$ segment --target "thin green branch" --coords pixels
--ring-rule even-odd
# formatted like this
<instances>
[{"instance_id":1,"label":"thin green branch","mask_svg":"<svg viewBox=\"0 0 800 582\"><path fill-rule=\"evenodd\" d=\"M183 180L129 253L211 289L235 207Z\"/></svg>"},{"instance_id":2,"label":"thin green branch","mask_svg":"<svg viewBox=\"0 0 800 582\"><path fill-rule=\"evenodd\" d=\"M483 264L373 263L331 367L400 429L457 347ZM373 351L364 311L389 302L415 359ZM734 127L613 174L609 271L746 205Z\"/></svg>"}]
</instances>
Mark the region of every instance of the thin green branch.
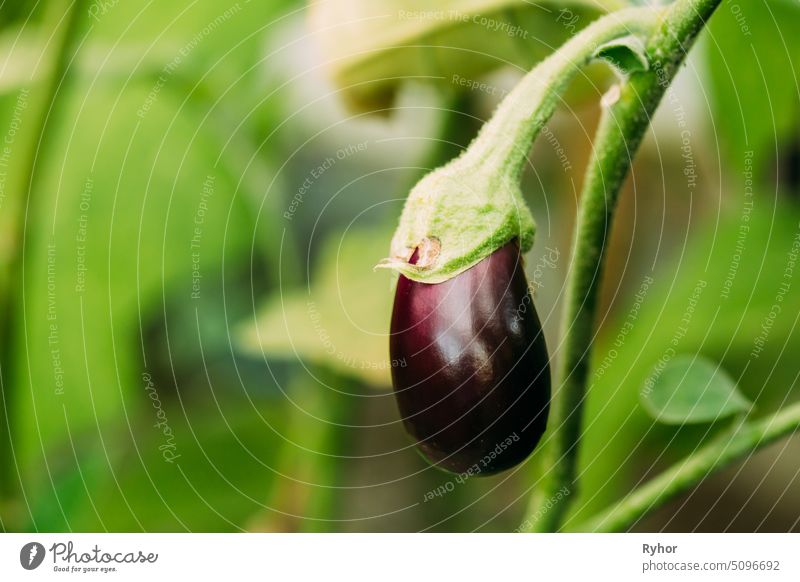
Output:
<instances>
[{"instance_id":1,"label":"thin green branch","mask_svg":"<svg viewBox=\"0 0 800 582\"><path fill-rule=\"evenodd\" d=\"M613 104L604 109L594 142L593 156L589 163L582 190L581 203L562 325L564 330L564 346L558 370L559 386L555 399L551 425L555 430L543 486L533 495L523 528L530 531L558 531L572 502L576 497L578 456L598 299L605 255L619 193L631 165L632 159L650 123L651 118L695 38L721 0L679 0L664 11L660 25L647 44L649 71L631 75L620 88L619 97ZM554 505L549 501L560 493L564 500Z\"/></svg>"},{"instance_id":2,"label":"thin green branch","mask_svg":"<svg viewBox=\"0 0 800 582\"><path fill-rule=\"evenodd\" d=\"M513 181L517 182L533 141L555 110L568 84L582 67L593 59L598 48L610 41L630 35L650 36L657 29L659 10L647 7L621 9L591 23L544 60L525 76L500 104L490 120L485 124L461 160L464 165L481 161L485 167L498 168Z\"/></svg>"},{"instance_id":3,"label":"thin green branch","mask_svg":"<svg viewBox=\"0 0 800 582\"><path fill-rule=\"evenodd\" d=\"M626 531L647 513L695 486L709 474L777 440L800 430L800 402L782 410L770 417L743 425L734 435L726 434L705 446L639 488L612 507L579 526L578 531L600 531L613 532Z\"/></svg>"},{"instance_id":4,"label":"thin green branch","mask_svg":"<svg viewBox=\"0 0 800 582\"><path fill-rule=\"evenodd\" d=\"M323 369L316 369L313 374L322 381L317 382L303 374L296 375L289 384L284 405L287 422L281 433L283 439L267 489L265 508L248 527L256 531L317 533L329 531L338 513L337 494L346 473L342 460L335 457L354 445L349 440L350 434L345 428L359 412L354 406L360 399L333 390L330 386L342 387L348 385L346 379Z\"/></svg>"}]
</instances>

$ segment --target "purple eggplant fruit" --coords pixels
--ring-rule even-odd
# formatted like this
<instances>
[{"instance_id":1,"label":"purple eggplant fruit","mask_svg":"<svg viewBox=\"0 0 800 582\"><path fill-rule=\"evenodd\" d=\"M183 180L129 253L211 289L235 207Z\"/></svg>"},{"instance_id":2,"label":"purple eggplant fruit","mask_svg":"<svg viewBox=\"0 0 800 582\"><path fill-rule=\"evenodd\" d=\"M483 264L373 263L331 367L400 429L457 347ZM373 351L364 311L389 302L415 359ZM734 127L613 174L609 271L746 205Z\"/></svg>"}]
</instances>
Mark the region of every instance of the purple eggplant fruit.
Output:
<instances>
[{"instance_id":1,"label":"purple eggplant fruit","mask_svg":"<svg viewBox=\"0 0 800 582\"><path fill-rule=\"evenodd\" d=\"M403 422L424 457L440 468L453 472L486 475L505 470L523 461L535 448L546 428L550 396L550 375L548 355L541 325L532 303L517 242L511 241L466 271L442 283L428 284L414 281L400 275L397 287L391 324L390 350L392 360L404 363L392 368L394 390Z\"/></svg>"}]
</instances>

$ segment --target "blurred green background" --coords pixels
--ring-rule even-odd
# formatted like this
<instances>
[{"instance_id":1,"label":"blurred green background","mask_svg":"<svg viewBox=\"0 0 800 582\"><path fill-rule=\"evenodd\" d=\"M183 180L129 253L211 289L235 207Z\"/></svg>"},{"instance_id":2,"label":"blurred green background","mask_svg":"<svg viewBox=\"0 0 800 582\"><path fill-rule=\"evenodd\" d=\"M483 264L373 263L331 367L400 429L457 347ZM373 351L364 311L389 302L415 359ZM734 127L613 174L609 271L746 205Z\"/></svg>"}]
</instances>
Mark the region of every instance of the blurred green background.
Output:
<instances>
[{"instance_id":1,"label":"blurred green background","mask_svg":"<svg viewBox=\"0 0 800 582\"><path fill-rule=\"evenodd\" d=\"M428 170L457 155L523 72L598 15L623 3L447 0L433 9L419 0L369 0L237 2L45 1L0 4L0 275L3 405L0 421L0 528L8 531L510 531L517 527L542 470L538 453L511 472L461 483L423 463L405 436L390 392L387 332L393 292L392 276L371 269L384 255L408 188ZM764 416L798 399L800 280L781 291L794 239L800 231L800 4L792 0L724 1L660 108L624 192L610 250L581 457L582 488L567 529L737 422L685 427L658 425L644 411L637 396L645 378L674 338L698 281L706 283L677 351L718 360ZM602 97L615 80L606 67L594 64L579 77L532 150L523 188L538 222L537 243L526 262L553 359L559 357L559 315L578 194ZM719 473L635 526L641 531L800 531L800 440L782 441ZM426 494L444 485L448 493L426 501ZM752 354L768 320L762 352ZM777 300L783 306L779 318L768 318Z\"/></svg>"}]
</instances>

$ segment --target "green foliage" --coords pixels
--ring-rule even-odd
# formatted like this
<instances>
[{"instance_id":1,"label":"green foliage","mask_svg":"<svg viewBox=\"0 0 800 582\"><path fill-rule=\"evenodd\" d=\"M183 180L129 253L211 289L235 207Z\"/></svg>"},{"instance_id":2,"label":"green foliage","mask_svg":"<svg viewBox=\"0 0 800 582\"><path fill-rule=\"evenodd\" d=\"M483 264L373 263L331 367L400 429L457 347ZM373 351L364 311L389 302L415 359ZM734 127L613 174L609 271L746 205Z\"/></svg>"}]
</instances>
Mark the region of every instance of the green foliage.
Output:
<instances>
[{"instance_id":1,"label":"green foliage","mask_svg":"<svg viewBox=\"0 0 800 582\"><path fill-rule=\"evenodd\" d=\"M770 314L780 292L783 314L800 313L800 286L793 284L788 292L781 293L785 272L798 232L800 212L796 206L785 203L773 208L764 201L752 214L745 248L738 256L737 245L742 218L738 212L725 212L716 229L698 229L686 242L687 251L659 264L647 287L642 278L631 280L630 288L643 290L632 303L619 305L615 322L609 322L595 345L580 462L583 494L575 503L575 511L568 524L574 524L607 506L641 479L642 474L655 463L659 467L679 460L713 435L707 428L675 427L654 423L639 402L639 390L661 359L670 357L671 349L686 353L699 352L721 364L738 382L738 388L763 416L797 398L795 353L800 349L800 338L793 314L771 319ZM753 355L766 326L769 330L763 352Z\"/></svg>"},{"instance_id":2,"label":"green foliage","mask_svg":"<svg viewBox=\"0 0 800 582\"><path fill-rule=\"evenodd\" d=\"M373 268L389 243L389 228L352 229L342 235L335 235L326 240L309 288L276 291L261 309L256 325L248 325L242 330L241 341L244 349L257 355L325 366L346 377L354 378L376 387L390 386L387 329L390 321L393 291L390 273L374 272Z\"/></svg>"},{"instance_id":3,"label":"green foliage","mask_svg":"<svg viewBox=\"0 0 800 582\"><path fill-rule=\"evenodd\" d=\"M771 179L776 163L775 155L796 143L800 121L800 103L798 99L798 72L800 68L800 3L787 1L764 2L760 0L742 0L721 7L710 23L707 42L708 76L713 102L714 125L730 163L740 168L745 152L752 151L756 178Z\"/></svg>"},{"instance_id":4,"label":"green foliage","mask_svg":"<svg viewBox=\"0 0 800 582\"><path fill-rule=\"evenodd\" d=\"M74 136L71 125L64 125L53 149L65 154L48 168L39 197L29 216L25 279L25 327L19 330L18 343L27 347L16 384L21 387L16 410L17 450L22 459L48 457L48 451L69 441L68 431L77 436L84 431L108 431L140 412L147 401L140 377L148 365L142 361L140 319L159 305L164 288L191 300L194 264L190 245L205 181L215 158L200 143L187 149L184 136L194 130L194 119L173 117L171 108L156 104L142 121L135 112L147 96L147 90L129 91L118 100L102 88L87 95L78 89L69 100L68 117L80 121L81 131ZM249 239L242 227L227 234L226 213L234 186L223 172L214 173L214 192L202 229L201 255L206 275L213 278L212 268L226 254L233 263L247 252ZM124 142L124 135L132 138L126 148L102 147L103 139ZM242 209L233 214L243 220ZM166 152L183 152L180 158Z\"/></svg>"},{"instance_id":5,"label":"green foliage","mask_svg":"<svg viewBox=\"0 0 800 582\"><path fill-rule=\"evenodd\" d=\"M361 385L389 389L388 330L393 296L393 275L371 269L386 253L392 225L350 226L347 221L396 194L387 182L382 197L356 194L315 224L322 202L288 224L280 219L290 185L303 182L333 119L329 101L313 96L307 108L288 98L317 84L316 69L327 67L345 100L362 108L385 107L401 84L412 78L434 84L441 93L459 93L462 129L487 116L473 82L495 69L528 70L605 10L620 8L617 1L534 4L523 0L448 0L433 6L420 0L325 0L306 4L296 1L159 3L131 0L81 15L80 49L60 92L45 145L38 153L35 187L22 224L11 224L16 198L0 204L0 247L12 254L19 244L13 226L25 230L23 268L10 279L25 285L11 344L13 381L8 384L13 450L0 469L21 483L18 498L0 507L3 528L48 531L237 531L243 529L513 528L520 496L532 483L520 483L523 472L470 481L433 505L418 505L426 492L451 480L426 469L407 447L390 396L360 393ZM761 197L731 280L742 217L737 211L702 217L683 257L659 261L647 297L631 321L622 302L594 347L594 367L580 461L582 487L570 525L619 498L645 475L724 434L720 426L687 426L755 406L760 418L798 398L795 384L800 286L781 291L800 213L794 205ZM727 152L724 181L738 184L744 151L754 151L755 191L769 192L775 160L795 138L800 112L789 75L800 63L797 3L739 1L746 22L723 4L706 43L715 125ZM31 104L40 97L47 66L36 67L52 23L43 18L57 2L0 11L0 44L5 60L0 75L0 135L8 130L21 86L31 87ZM677 357L662 372L646 405L682 426L652 422L636 393L673 340L700 280L705 281L686 331L679 334L679 351L705 354L738 379L736 389L719 367ZM348 178L397 162L387 148L336 169ZM200 300L192 297L198 263L190 244L209 177L213 185L200 237ZM605 46L600 55L630 73L642 65L636 46ZM301 287L305 263L285 248L311 231L322 232L323 243L309 245L310 281ZM383 137L385 120L357 118L347 126ZM179 457L167 461L163 415ZM19 134L12 162L19 165L27 137ZM37 127L30 105L23 117L22 132ZM321 61L307 67L305 51L313 44ZM584 80L593 98L602 90L588 73ZM568 226L556 219L547 230L567 232ZM555 192L556 205L573 194ZM589 154L572 149L576 163ZM639 280L623 282L631 293ZM326 191L332 172L318 186Z\"/></svg>"},{"instance_id":6,"label":"green foliage","mask_svg":"<svg viewBox=\"0 0 800 582\"><path fill-rule=\"evenodd\" d=\"M48 146L37 167L37 180L25 218L23 325L15 330L16 343L11 426L25 504L21 511L29 527L51 530L86 529L237 529L258 506L255 502L272 472L263 460L258 470L250 466L278 446L265 432L263 417L250 411L243 400L224 418L215 417L199 386L186 388L177 377L159 376L158 394L177 442L182 444L181 463L171 464L162 457L163 436L142 375L186 352L187 343L207 342L195 349L194 368L206 367L204 379L213 385L216 350L229 347L224 297L219 292L225 263L226 278L249 269L255 220L239 182L245 172L220 153L223 143L215 125L228 105L250 101L264 22L285 10L286 3L274 3L255 19L246 14L257 7L237 3L232 11L210 2L174 9L174 19L157 45L156 56L119 81L116 46L152 39L152 18L130 3L115 5L96 22L59 95L61 115L52 118ZM187 311L186 326L171 329L172 351L160 362L146 360L153 321L165 326L164 303ZM213 55L216 66L204 82L188 81L199 71L201 76ZM213 97L216 110L199 99L222 87L226 98ZM229 392L213 399L217 409L227 407L233 387L224 386ZM221 78L238 80L239 86L213 85ZM105 59L96 60L97 50L109 50ZM229 56L224 67L215 62L222 54ZM273 123L274 117L253 116L261 122ZM196 506L210 499L205 512ZM216 326L214 337L201 336ZM189 391L176 399L176 391Z\"/></svg>"},{"instance_id":7,"label":"green foliage","mask_svg":"<svg viewBox=\"0 0 800 582\"><path fill-rule=\"evenodd\" d=\"M647 380L645 387L640 393L641 404L655 420L665 424L708 423L736 414L746 412L751 404L737 389L734 381L718 365L699 355L679 355L670 360L665 366L658 366Z\"/></svg>"},{"instance_id":8,"label":"green foliage","mask_svg":"<svg viewBox=\"0 0 800 582\"><path fill-rule=\"evenodd\" d=\"M174 435L178 458L171 464L162 455L165 440L162 432L152 426L157 420L152 406L140 418L121 420L119 430L106 430L102 441L89 432L52 447L48 458L53 487L32 489L28 498L33 510L32 520L28 527L46 531L238 531L247 527L250 517L266 510L265 494L274 475L274 453L281 445L285 422L280 402L274 399L257 401L259 412L252 410L252 402L229 399L220 403L193 403L192 408L182 410L178 401L165 399L162 403Z\"/></svg>"},{"instance_id":9,"label":"green foliage","mask_svg":"<svg viewBox=\"0 0 800 582\"><path fill-rule=\"evenodd\" d=\"M525 71L597 16L601 11L619 8L626 4L617 0L587 1L579 0L563 10L559 2L548 2L544 5L517 0L446 0L432 4L424 0L348 0L315 2L310 7L310 22L332 77L350 104L363 109L387 107L400 83L412 79L436 83L447 91L459 90L459 79L472 80L489 71L512 63Z\"/></svg>"}]
</instances>

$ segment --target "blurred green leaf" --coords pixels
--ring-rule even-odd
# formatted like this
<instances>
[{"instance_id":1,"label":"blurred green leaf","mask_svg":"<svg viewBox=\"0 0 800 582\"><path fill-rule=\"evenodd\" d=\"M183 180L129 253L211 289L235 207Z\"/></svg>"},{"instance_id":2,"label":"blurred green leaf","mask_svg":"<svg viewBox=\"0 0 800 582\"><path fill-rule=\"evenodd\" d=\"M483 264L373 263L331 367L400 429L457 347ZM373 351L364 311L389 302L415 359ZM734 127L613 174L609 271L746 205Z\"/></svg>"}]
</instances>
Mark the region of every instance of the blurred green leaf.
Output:
<instances>
[{"instance_id":1,"label":"blurred green leaf","mask_svg":"<svg viewBox=\"0 0 800 582\"><path fill-rule=\"evenodd\" d=\"M800 124L800 107L797 96L797 72L800 68L800 2L781 1L741 0L741 2L721 6L709 23L707 54L710 86L713 100L714 127L733 166L740 169L745 152L754 151L753 161L756 177L771 178L775 170L775 154L782 150L781 144L797 139L797 129Z\"/></svg>"},{"instance_id":2,"label":"blurred green leaf","mask_svg":"<svg viewBox=\"0 0 800 582\"><path fill-rule=\"evenodd\" d=\"M432 4L424 0L326 0L309 5L310 22L315 41L319 44L332 77L350 104L359 109L380 108L388 106L398 85L409 79L435 81L452 91L460 87L459 80L470 80L491 70L511 64L526 70L603 11L621 7L625 3L618 0L531 3L523 0L445 0Z\"/></svg>"},{"instance_id":3,"label":"blurred green leaf","mask_svg":"<svg viewBox=\"0 0 800 582\"><path fill-rule=\"evenodd\" d=\"M32 524L37 530L48 531L240 531L251 517L265 512L266 493L275 474L275 463L285 429L285 413L281 402L275 398L252 401L240 398L204 402L183 410L177 401L165 398L161 403L169 426L173 430L176 459L172 462L166 461L161 450L166 440L161 430L153 426L156 419L153 407L138 420L108 431L102 441L88 434L60 444L51 458L48 486L39 486L32 504ZM47 480L46 473L38 477Z\"/></svg>"},{"instance_id":4,"label":"blurred green leaf","mask_svg":"<svg viewBox=\"0 0 800 582\"><path fill-rule=\"evenodd\" d=\"M319 258L319 265L311 279L310 290L300 289L275 293L260 311L256 325L248 325L241 334L241 342L245 350L269 357L312 362L329 367L347 377L359 379L371 386L390 386L390 367L387 332L390 320L393 292L390 273L373 271L373 267L383 256L391 238L390 228L359 229L355 229L328 239Z\"/></svg>"},{"instance_id":5,"label":"blurred green leaf","mask_svg":"<svg viewBox=\"0 0 800 582\"><path fill-rule=\"evenodd\" d=\"M125 396L142 397L139 378L142 367L138 320L156 306L165 288L191 299L193 263L191 242L205 181L212 175L214 195L209 201L202 228L200 274L214 275L213 267L227 254L234 263L249 250L247 227L230 229L225 214L234 185L225 173L214 169L214 154L202 140L187 146L186 137L197 130L195 119L174 116L167 97L156 102L143 120L135 113L147 96L147 88L132 90L117 98L114 88L102 87L86 94L80 86L69 98L68 117L79 125L63 124L55 140L55 150L63 153L44 171L42 196L30 215L26 259L26 329L19 329L19 343L26 346L19 383L32 386L29 397L22 401L17 417L26 421L23 433L32 436L38 433L45 446L64 436L65 414L73 432L125 414ZM241 207L233 213L232 221L245 219ZM26 442L39 449L38 438Z\"/></svg>"},{"instance_id":6,"label":"blurred green leaf","mask_svg":"<svg viewBox=\"0 0 800 582\"><path fill-rule=\"evenodd\" d=\"M165 299L178 297L192 314L191 327L171 331L172 346L191 341L184 334L206 328L205 309L230 315L221 296L211 307L206 299L219 289L224 275L246 271L252 253L254 218L245 200L262 192L250 192L241 165L230 169L228 156L219 154L224 142L218 130L221 114L192 93L201 91L186 78L210 68L240 82L223 84L225 99L215 95L212 104L245 103L237 89L254 99L253 83L263 82L258 70L264 22L287 9L285 1L265 7L237 3L232 11L212 2L175 7L175 19L162 31L169 41L156 50L157 68L151 55L141 74L105 75L109 71L73 76L71 84L61 87L65 114L54 120L48 144L54 154L39 165L36 193L25 217L24 289L24 325L15 331L15 385L20 393L13 403L13 429L16 460L35 528L44 514L59 515L68 530L75 516L70 508L73 494L85 486L81 472L106 471L127 448L119 439L120 426L130 426L152 414L140 375L154 362L144 360L145 327L163 313ZM139 39L153 40L153 17L165 18L164 11L145 13L131 3L119 3L92 24L92 32L78 56L94 63L111 62ZM19 65L31 56L27 43L11 60ZM179 386L191 406L198 386ZM63 493L53 485L59 471L68 478ZM203 304L191 298L198 272ZM279 103L270 100L263 109L280 110ZM180 388L174 384L163 389L173 394ZM183 439L188 439L192 427L184 427ZM72 69L86 73L87 69L76 63ZM165 71L178 55L181 61ZM108 44L108 36L123 47ZM11 105L15 94L2 101ZM106 49L106 60L97 56Z\"/></svg>"},{"instance_id":7,"label":"blurred green leaf","mask_svg":"<svg viewBox=\"0 0 800 582\"><path fill-rule=\"evenodd\" d=\"M663 368L658 365L646 382L645 388L640 392L641 403L645 409L654 419L664 424L708 423L749 410L752 403L738 391L735 383L720 366L699 355L680 355L670 360Z\"/></svg>"}]
</instances>

